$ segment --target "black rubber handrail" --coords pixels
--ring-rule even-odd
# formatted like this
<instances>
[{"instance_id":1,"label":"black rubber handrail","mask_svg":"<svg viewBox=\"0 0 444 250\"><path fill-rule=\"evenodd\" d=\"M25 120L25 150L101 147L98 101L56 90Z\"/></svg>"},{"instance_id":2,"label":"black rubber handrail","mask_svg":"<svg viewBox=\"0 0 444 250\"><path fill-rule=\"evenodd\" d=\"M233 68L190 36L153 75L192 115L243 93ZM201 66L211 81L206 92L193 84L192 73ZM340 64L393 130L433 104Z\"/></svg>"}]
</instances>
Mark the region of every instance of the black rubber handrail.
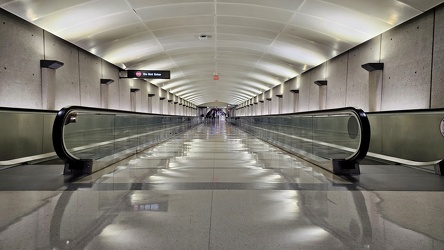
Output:
<instances>
[{"instance_id":1,"label":"black rubber handrail","mask_svg":"<svg viewBox=\"0 0 444 250\"><path fill-rule=\"evenodd\" d=\"M58 112L57 110L52 110L36 109L24 108L6 107L0 107L0 111L15 112L21 112L38 113L48 113L54 114Z\"/></svg>"},{"instance_id":2,"label":"black rubber handrail","mask_svg":"<svg viewBox=\"0 0 444 250\"><path fill-rule=\"evenodd\" d=\"M64 132L64 128L67 122L66 120L69 118L68 114L69 114L73 111L73 107L63 107L57 114L54 121L52 135L53 146L55 151L59 158L63 160L65 162L71 162L78 161L79 159L70 154L66 149L63 138ZM76 107L78 106L73 106Z\"/></svg>"},{"instance_id":3,"label":"black rubber handrail","mask_svg":"<svg viewBox=\"0 0 444 250\"><path fill-rule=\"evenodd\" d=\"M361 139L360 144L356 153L347 159L348 161L357 162L363 160L366 156L369 149L371 137L371 129L369 120L366 113L363 110L354 108L349 108L351 109L353 113L355 113L358 118L358 125L360 126L361 132Z\"/></svg>"},{"instance_id":4,"label":"black rubber handrail","mask_svg":"<svg viewBox=\"0 0 444 250\"><path fill-rule=\"evenodd\" d=\"M366 112L367 115L386 114L398 114L415 113L422 113L427 112L425 113L434 112L444 112L444 108L434 108L432 109L415 109L397 110L379 111Z\"/></svg>"}]
</instances>

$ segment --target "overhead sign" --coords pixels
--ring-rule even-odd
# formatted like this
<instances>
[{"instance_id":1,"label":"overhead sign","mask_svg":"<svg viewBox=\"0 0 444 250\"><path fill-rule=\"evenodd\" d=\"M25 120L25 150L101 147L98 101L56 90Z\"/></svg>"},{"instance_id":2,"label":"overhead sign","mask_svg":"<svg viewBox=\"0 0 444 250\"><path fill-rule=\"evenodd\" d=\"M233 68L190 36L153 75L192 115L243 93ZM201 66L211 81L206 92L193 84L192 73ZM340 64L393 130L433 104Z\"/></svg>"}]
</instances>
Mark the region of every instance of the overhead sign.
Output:
<instances>
[{"instance_id":1,"label":"overhead sign","mask_svg":"<svg viewBox=\"0 0 444 250\"><path fill-rule=\"evenodd\" d=\"M128 70L126 71L127 75L126 78L132 78L151 79L170 79L170 71L166 70Z\"/></svg>"}]
</instances>

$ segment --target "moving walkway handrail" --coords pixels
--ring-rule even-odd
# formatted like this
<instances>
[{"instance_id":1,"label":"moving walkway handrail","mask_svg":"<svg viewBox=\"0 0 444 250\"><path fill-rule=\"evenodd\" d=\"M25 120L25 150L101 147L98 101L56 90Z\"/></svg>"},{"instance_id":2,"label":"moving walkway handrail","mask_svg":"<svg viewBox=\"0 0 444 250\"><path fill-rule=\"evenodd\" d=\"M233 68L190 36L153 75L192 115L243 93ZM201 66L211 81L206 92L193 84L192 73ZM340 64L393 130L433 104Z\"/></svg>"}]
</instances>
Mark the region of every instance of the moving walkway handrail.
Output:
<instances>
[{"instance_id":1,"label":"moving walkway handrail","mask_svg":"<svg viewBox=\"0 0 444 250\"><path fill-rule=\"evenodd\" d=\"M176 133L182 132L200 122L200 117L196 116L183 116L145 113L78 106L71 106L63 108L58 112L54 122L52 134L52 138L55 151L60 158L65 162L65 174L74 173L90 174L148 147L170 138ZM70 128L69 124L77 123L82 120L82 126L77 125L75 130L71 134L71 140L75 140L79 137L95 137L89 141L83 142L75 142L84 144L67 147L66 128ZM93 152L93 156L83 157L79 156L83 150L90 150L107 146L111 147L111 153L105 155ZM151 121L156 118L157 123L149 123L152 127L145 127L138 123L143 122ZM149 140L143 140L139 138L151 136ZM122 144L119 149L116 149L118 143ZM89 118L91 125L87 124ZM129 121L124 123L122 127L122 121ZM102 126L95 129L94 126ZM86 125L82 131L81 127ZM163 128L158 129L159 126Z\"/></svg>"},{"instance_id":2,"label":"moving walkway handrail","mask_svg":"<svg viewBox=\"0 0 444 250\"><path fill-rule=\"evenodd\" d=\"M369 147L371 134L369 121L365 112L359 109L348 107L342 108L314 111L310 111L286 114L276 114L260 116L246 116L236 117L233 123L245 128L251 125L242 124L240 121L249 122L256 122L256 124L247 131L270 143L282 148L303 158L336 174L359 174L359 161L365 158ZM314 154L314 146L330 149L339 150L342 152L348 152L346 156L337 158L333 154L331 157L323 155L319 157ZM281 122L283 124L261 124L261 121L268 118L271 121ZM343 142L339 140L343 136L347 136L347 132L351 139L349 142ZM356 133L355 138L350 135L350 132ZM353 148L346 145L347 143L352 143ZM306 151L307 146L303 144L309 144L308 148L311 152ZM291 125L296 122L295 126Z\"/></svg>"}]
</instances>

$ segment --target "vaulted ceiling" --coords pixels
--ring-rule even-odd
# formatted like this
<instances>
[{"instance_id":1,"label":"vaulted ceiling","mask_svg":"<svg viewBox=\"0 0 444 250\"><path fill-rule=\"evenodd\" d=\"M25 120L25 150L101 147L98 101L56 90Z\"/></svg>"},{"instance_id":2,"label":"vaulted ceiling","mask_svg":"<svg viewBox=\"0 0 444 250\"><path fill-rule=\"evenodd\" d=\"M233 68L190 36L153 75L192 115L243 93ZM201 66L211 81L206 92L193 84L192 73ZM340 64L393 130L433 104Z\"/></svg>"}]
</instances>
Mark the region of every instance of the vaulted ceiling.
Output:
<instances>
[{"instance_id":1,"label":"vaulted ceiling","mask_svg":"<svg viewBox=\"0 0 444 250\"><path fill-rule=\"evenodd\" d=\"M216 101L237 104L249 99L375 36L440 4L444 0L62 0L0 0L0 7L124 69L171 70L171 80L154 80L150 82L197 105ZM213 75L219 75L219 80L213 80Z\"/></svg>"}]
</instances>

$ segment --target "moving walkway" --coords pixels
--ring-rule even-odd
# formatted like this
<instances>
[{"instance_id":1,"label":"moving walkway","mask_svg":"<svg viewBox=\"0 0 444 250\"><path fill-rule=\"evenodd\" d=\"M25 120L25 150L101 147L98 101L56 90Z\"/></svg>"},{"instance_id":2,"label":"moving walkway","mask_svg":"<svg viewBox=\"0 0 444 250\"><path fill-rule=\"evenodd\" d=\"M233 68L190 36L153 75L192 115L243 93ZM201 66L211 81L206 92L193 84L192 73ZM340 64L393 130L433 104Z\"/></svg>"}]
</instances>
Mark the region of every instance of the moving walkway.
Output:
<instances>
[{"instance_id":1,"label":"moving walkway","mask_svg":"<svg viewBox=\"0 0 444 250\"><path fill-rule=\"evenodd\" d=\"M267 142L272 144L339 175L360 173L359 162L373 161L404 165L419 168L439 174L443 174L444 118L444 110L440 109L366 113L361 110L352 108L335 109L289 114L229 118L229 122ZM202 117L175 116L151 114L73 106L62 109L58 112L23 109L2 108L0 112L2 123L2 144L0 155L0 166L4 168L56 158L56 154L64 163L64 174L90 174L122 159L164 141L197 125L202 121Z\"/></svg>"}]
</instances>

